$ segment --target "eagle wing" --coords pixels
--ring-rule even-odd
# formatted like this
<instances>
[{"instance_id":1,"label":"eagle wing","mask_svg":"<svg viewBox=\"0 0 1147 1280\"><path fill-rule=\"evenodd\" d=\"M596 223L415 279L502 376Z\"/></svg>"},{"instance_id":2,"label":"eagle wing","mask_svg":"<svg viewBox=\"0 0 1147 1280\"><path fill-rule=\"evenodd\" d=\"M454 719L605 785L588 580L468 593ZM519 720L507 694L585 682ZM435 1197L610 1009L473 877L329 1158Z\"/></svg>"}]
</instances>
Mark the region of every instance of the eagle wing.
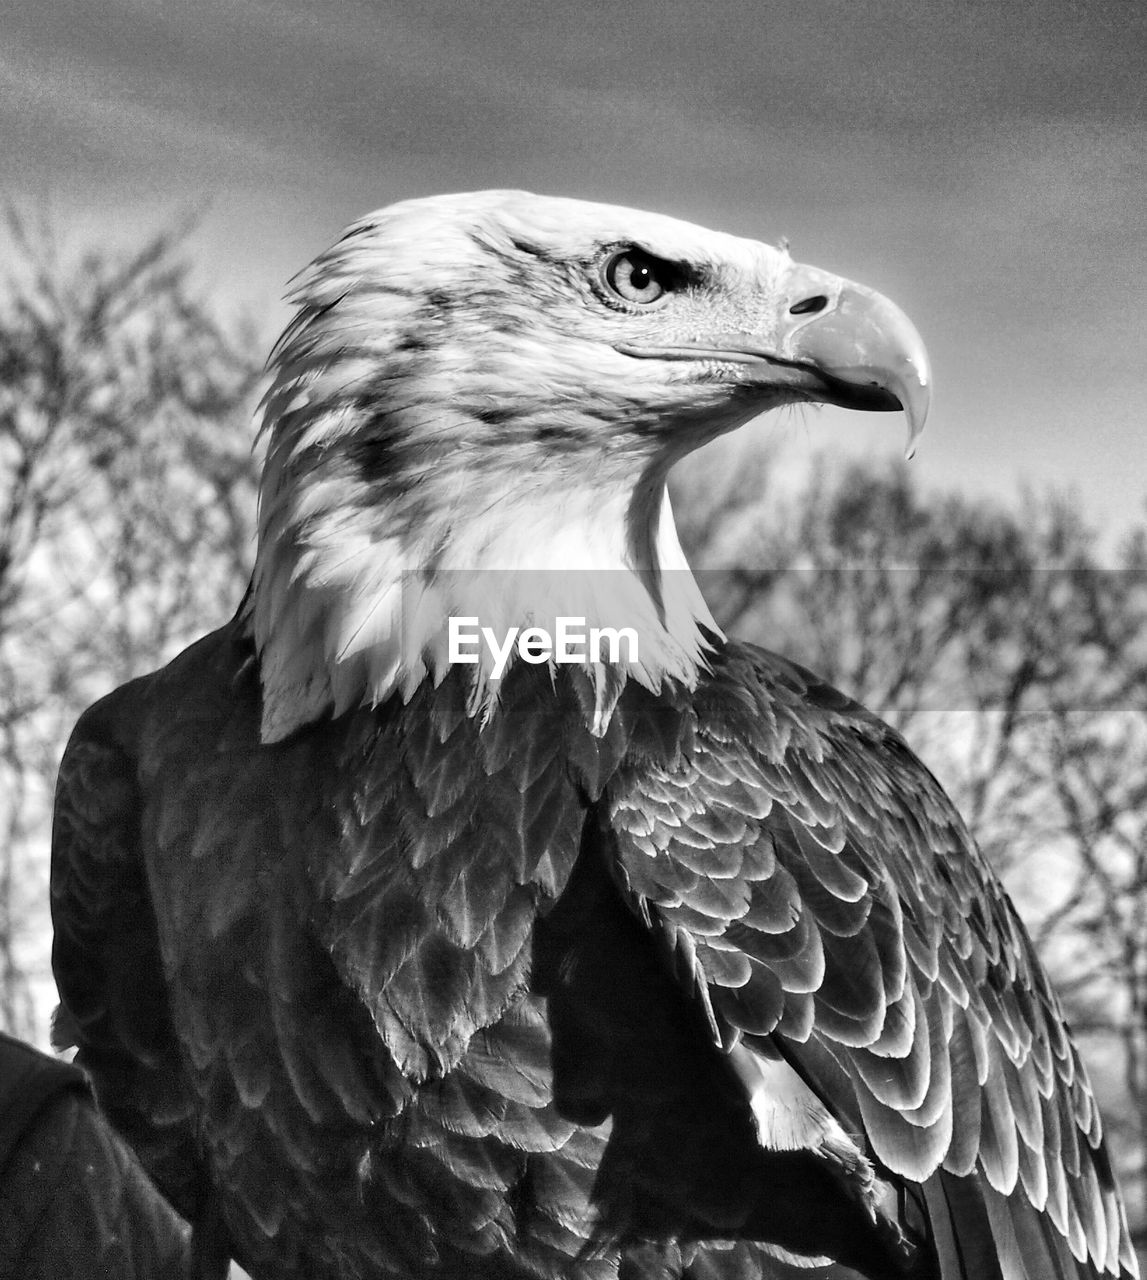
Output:
<instances>
[{"instance_id":1,"label":"eagle wing","mask_svg":"<svg viewBox=\"0 0 1147 1280\"><path fill-rule=\"evenodd\" d=\"M62 760L57 787L52 841L51 902L54 929L53 966L62 1001L52 1033L58 1048L78 1045L78 1061L93 1076L101 1108L134 1148L169 1199L187 1217L194 1220L200 1203L193 1137L194 1100L185 1090L140 842L142 799L129 737L145 682L135 681L88 708L76 726Z\"/></svg>"},{"instance_id":2,"label":"eagle wing","mask_svg":"<svg viewBox=\"0 0 1147 1280\"><path fill-rule=\"evenodd\" d=\"M688 740L671 764L648 760L623 768L607 793L612 873L630 907L659 938L678 978L693 992L713 1043L767 1092L778 1061L792 1068L830 1117L793 1133L792 1117L755 1107L762 1143L831 1148L835 1127L863 1135L877 1175L902 1184L921 1184L942 1276L1134 1275L1135 1266L1104 1146L1096 1106L1057 1001L1017 915L938 784L894 731L807 671L755 648L728 646L695 696Z\"/></svg>"}]
</instances>

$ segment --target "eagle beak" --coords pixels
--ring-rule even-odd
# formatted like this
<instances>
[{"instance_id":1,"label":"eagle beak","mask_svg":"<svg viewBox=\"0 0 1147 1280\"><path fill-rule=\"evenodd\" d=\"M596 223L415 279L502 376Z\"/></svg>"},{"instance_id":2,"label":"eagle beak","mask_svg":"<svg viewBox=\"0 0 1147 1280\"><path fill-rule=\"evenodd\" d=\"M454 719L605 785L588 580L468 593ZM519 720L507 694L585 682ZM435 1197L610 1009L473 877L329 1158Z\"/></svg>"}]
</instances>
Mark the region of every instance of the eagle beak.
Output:
<instances>
[{"instance_id":1,"label":"eagle beak","mask_svg":"<svg viewBox=\"0 0 1147 1280\"><path fill-rule=\"evenodd\" d=\"M661 345L654 343L618 344L617 350L631 356L682 361L707 361L738 367L737 385L790 394L793 400L813 400L862 410L905 411L909 432L906 454L910 458L927 416L931 395L931 376L925 345L909 319L895 304L876 291L809 266L789 262L780 279L767 290L771 305L759 330L722 332L707 337Z\"/></svg>"},{"instance_id":2,"label":"eagle beak","mask_svg":"<svg viewBox=\"0 0 1147 1280\"><path fill-rule=\"evenodd\" d=\"M931 376L926 349L915 327L899 307L875 290L793 263L782 294L788 305L781 309L773 354L766 360L790 362L799 386L802 373L810 380L807 389L819 399L846 407L878 411L904 409L908 422L907 457L911 457L926 420L931 398Z\"/></svg>"}]
</instances>

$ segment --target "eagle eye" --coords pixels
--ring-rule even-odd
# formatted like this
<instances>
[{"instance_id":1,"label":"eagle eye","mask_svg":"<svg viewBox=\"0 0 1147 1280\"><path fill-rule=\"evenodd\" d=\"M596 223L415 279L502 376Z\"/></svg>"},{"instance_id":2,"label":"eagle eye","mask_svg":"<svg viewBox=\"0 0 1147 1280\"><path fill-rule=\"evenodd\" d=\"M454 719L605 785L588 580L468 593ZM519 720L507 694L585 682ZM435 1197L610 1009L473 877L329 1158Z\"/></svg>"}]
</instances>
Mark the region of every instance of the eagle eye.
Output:
<instances>
[{"instance_id":1,"label":"eagle eye","mask_svg":"<svg viewBox=\"0 0 1147 1280\"><path fill-rule=\"evenodd\" d=\"M657 301L670 291L673 283L671 267L639 249L629 248L613 254L606 263L604 269L604 279L611 291L627 302L640 305L648 305Z\"/></svg>"}]
</instances>

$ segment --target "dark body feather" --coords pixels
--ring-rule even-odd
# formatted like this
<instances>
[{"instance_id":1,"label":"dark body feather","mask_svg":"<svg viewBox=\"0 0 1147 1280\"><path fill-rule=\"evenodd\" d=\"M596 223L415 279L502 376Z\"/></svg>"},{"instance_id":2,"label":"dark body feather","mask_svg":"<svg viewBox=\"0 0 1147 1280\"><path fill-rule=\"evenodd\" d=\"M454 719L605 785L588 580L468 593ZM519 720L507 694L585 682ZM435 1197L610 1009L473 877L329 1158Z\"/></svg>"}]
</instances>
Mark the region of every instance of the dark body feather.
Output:
<instances>
[{"instance_id":1,"label":"dark body feather","mask_svg":"<svg viewBox=\"0 0 1147 1280\"><path fill-rule=\"evenodd\" d=\"M402 700L319 723L273 746L259 745L260 694L255 654L239 618L156 673L116 691L82 718L62 764L53 855L56 977L102 1104L175 1204L195 1221L222 1219L235 1256L257 1277L738 1277L851 1275L843 1268L793 1271L760 1241L799 1257L828 1256L869 1277L1091 1276L1101 1269L1074 1262L1069 1237L1103 1260L1120 1218L1091 1093L1025 932L937 785L891 729L799 668L745 645L720 646L697 691L650 694L630 681L602 738L586 730L593 696L578 676L519 665L504 679L500 706L484 727L469 715L463 671ZM892 1197L874 1218L839 1168L811 1150L765 1151L730 1053L789 1061L866 1152Z\"/></svg>"}]
</instances>

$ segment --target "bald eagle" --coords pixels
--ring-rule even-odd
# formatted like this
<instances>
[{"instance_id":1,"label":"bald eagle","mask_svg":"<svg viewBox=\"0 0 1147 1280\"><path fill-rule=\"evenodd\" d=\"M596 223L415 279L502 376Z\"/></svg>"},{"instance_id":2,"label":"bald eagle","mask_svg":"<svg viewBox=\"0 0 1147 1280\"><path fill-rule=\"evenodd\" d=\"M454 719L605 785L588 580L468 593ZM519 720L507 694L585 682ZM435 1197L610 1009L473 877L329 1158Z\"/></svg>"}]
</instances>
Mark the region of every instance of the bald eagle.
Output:
<instances>
[{"instance_id":1,"label":"bald eagle","mask_svg":"<svg viewBox=\"0 0 1147 1280\"><path fill-rule=\"evenodd\" d=\"M933 777L888 726L793 662L723 636L707 610L676 537L665 481L676 461L769 408L803 401L906 412L913 436L924 423L930 380L923 344L902 312L878 293L790 259L788 252L645 213L512 191L403 202L358 222L299 279L296 316L272 354L257 562L250 590L231 623L85 712L62 761L56 810L52 889L61 1019L108 1115L195 1230L198 1274L218 1275L232 1256L255 1276L752 1280L785 1276L1033 1280L1137 1274L1095 1104L1059 1005L1014 909ZM554 641L568 623L584 646Z\"/></svg>"}]
</instances>

